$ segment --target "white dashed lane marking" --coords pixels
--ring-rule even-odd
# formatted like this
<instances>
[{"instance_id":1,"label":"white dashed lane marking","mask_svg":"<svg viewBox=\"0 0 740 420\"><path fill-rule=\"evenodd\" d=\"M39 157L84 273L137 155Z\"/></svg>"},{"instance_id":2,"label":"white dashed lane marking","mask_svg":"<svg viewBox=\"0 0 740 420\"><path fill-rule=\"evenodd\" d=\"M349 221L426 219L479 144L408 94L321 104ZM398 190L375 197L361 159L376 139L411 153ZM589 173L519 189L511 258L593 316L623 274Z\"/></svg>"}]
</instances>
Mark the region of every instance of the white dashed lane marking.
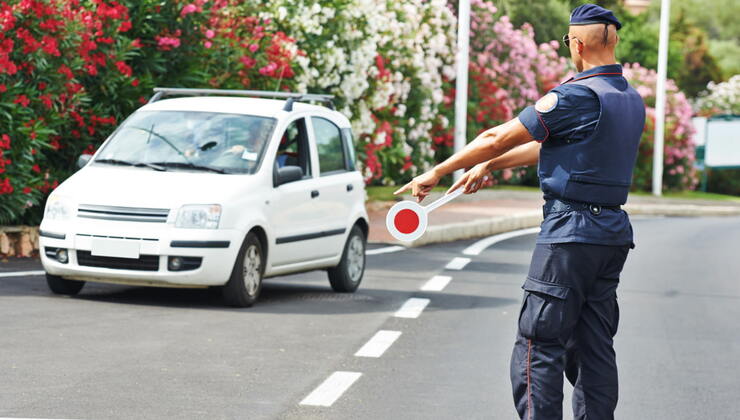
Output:
<instances>
[{"instance_id":1,"label":"white dashed lane marking","mask_svg":"<svg viewBox=\"0 0 740 420\"><path fill-rule=\"evenodd\" d=\"M12 277L33 276L37 276L44 275L45 271L41 270L39 271L32 271L14 272L0 273L0 278L7 277ZM0 418L0 420L2 420L5 418Z\"/></svg>"},{"instance_id":2,"label":"white dashed lane marking","mask_svg":"<svg viewBox=\"0 0 740 420\"><path fill-rule=\"evenodd\" d=\"M401 251L406 249L405 247L399 246L391 246L389 247L385 247L366 251L366 255L376 255L380 254L391 253Z\"/></svg>"},{"instance_id":3,"label":"white dashed lane marking","mask_svg":"<svg viewBox=\"0 0 740 420\"><path fill-rule=\"evenodd\" d=\"M445 269L450 270L462 270L471 260L470 258L458 257L454 257L445 267Z\"/></svg>"},{"instance_id":4,"label":"white dashed lane marking","mask_svg":"<svg viewBox=\"0 0 740 420\"><path fill-rule=\"evenodd\" d=\"M351 372L337 371L330 376L301 402L300 405L320 406L329 407L363 374L358 372Z\"/></svg>"},{"instance_id":5,"label":"white dashed lane marking","mask_svg":"<svg viewBox=\"0 0 740 420\"><path fill-rule=\"evenodd\" d=\"M380 330L361 348L355 353L355 356L360 357L366 357L377 358L381 357L388 348L401 336L402 332L396 331Z\"/></svg>"},{"instance_id":6,"label":"white dashed lane marking","mask_svg":"<svg viewBox=\"0 0 740 420\"><path fill-rule=\"evenodd\" d=\"M452 277L448 276L442 276L438 275L433 277L422 286L421 289L423 291L439 291L443 290L452 279Z\"/></svg>"},{"instance_id":7,"label":"white dashed lane marking","mask_svg":"<svg viewBox=\"0 0 740 420\"><path fill-rule=\"evenodd\" d=\"M430 302L430 299L418 298L409 298L404 304L394 315L395 317L406 318L417 318L422 312L425 308Z\"/></svg>"}]
</instances>

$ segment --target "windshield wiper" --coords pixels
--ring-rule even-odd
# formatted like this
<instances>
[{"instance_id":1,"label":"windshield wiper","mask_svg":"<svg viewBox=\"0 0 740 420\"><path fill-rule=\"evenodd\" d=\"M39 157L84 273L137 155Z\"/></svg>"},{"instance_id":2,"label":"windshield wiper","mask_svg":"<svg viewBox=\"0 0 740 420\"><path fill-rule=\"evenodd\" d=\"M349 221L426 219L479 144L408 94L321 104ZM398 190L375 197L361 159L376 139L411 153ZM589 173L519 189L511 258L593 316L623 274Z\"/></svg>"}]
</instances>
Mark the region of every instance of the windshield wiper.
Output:
<instances>
[{"instance_id":1,"label":"windshield wiper","mask_svg":"<svg viewBox=\"0 0 740 420\"><path fill-rule=\"evenodd\" d=\"M160 165L155 164L151 163L139 162L132 162L124 160L114 159L96 159L95 162L127 166L142 167L147 167L159 171L166 171L166 168Z\"/></svg>"},{"instance_id":2,"label":"windshield wiper","mask_svg":"<svg viewBox=\"0 0 740 420\"><path fill-rule=\"evenodd\" d=\"M190 169L207 171L224 174L231 173L222 169L201 165L194 164L189 162L157 162L152 165L158 165L162 167L168 167L185 168Z\"/></svg>"}]
</instances>

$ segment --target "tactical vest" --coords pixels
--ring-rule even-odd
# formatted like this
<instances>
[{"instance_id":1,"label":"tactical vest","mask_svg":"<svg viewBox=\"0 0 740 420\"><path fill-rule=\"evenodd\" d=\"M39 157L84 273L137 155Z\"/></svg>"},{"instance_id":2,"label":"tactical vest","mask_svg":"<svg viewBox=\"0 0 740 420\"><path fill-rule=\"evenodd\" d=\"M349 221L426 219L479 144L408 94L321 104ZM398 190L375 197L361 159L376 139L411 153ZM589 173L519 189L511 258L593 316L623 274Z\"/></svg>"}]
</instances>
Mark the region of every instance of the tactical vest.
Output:
<instances>
[{"instance_id":1,"label":"tactical vest","mask_svg":"<svg viewBox=\"0 0 740 420\"><path fill-rule=\"evenodd\" d=\"M642 98L621 75L596 75L565 82L585 85L597 94L601 106L599 121L592 135L585 139L576 142L545 140L541 147L538 171L542 190L546 197L610 206L617 206L626 203L645 120L645 108Z\"/></svg>"}]
</instances>

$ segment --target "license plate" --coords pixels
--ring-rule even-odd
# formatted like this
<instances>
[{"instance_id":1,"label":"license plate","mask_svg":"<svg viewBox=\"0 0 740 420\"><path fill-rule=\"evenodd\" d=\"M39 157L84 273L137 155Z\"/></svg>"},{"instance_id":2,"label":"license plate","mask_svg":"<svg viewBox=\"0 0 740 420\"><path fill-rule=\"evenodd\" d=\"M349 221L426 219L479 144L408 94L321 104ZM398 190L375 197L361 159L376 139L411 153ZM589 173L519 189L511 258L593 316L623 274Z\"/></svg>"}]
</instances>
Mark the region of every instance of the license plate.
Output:
<instances>
[{"instance_id":1,"label":"license plate","mask_svg":"<svg viewBox=\"0 0 740 420\"><path fill-rule=\"evenodd\" d=\"M140 245L139 241L100 238L93 238L91 245L91 255L96 256L113 257L135 259L139 258L140 254Z\"/></svg>"}]
</instances>

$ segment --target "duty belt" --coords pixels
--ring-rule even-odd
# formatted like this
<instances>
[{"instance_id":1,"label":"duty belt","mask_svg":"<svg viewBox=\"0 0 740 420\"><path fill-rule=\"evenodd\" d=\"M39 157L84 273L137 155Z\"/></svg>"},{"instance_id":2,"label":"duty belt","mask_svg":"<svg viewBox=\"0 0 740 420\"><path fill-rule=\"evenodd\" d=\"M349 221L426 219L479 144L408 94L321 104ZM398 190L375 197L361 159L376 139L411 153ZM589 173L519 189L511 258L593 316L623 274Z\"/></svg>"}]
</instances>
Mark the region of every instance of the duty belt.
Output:
<instances>
[{"instance_id":1,"label":"duty belt","mask_svg":"<svg viewBox=\"0 0 740 420\"><path fill-rule=\"evenodd\" d=\"M600 215L603 209L616 210L616 211L621 210L621 206L606 206L588 203L567 201L555 199L551 199L546 201L543 207L543 216L547 216L548 214L557 212L576 211L588 210L595 215Z\"/></svg>"}]
</instances>

